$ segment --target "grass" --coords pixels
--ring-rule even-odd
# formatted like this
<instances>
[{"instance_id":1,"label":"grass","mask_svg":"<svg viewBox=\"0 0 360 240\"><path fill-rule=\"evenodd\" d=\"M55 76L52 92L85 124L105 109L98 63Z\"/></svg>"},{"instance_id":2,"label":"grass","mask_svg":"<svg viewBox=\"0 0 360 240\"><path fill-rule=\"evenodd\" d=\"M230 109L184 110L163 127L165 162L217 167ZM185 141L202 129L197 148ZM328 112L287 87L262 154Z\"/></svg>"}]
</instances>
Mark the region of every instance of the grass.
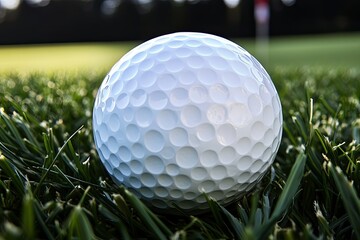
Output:
<instances>
[{"instance_id":1,"label":"grass","mask_svg":"<svg viewBox=\"0 0 360 240\"><path fill-rule=\"evenodd\" d=\"M262 59L261 55L257 56L260 60L267 61L266 66L272 68L272 67L293 68L302 67L313 68L323 67L332 68L345 67L358 68L360 65L360 34L336 34L332 35L306 36L299 36L270 39L269 48L268 59ZM253 45L246 43L244 43L247 48L256 56L256 52Z\"/></svg>"},{"instance_id":2,"label":"grass","mask_svg":"<svg viewBox=\"0 0 360 240\"><path fill-rule=\"evenodd\" d=\"M28 45L0 46L0 61L1 63L0 72L6 72L13 71L22 73L35 72L33 71L49 72L70 71L74 72L78 71L82 72L87 71L92 71L95 69L103 71L110 68L120 57L133 47L135 46L135 43L125 42L123 43L102 43L104 44L95 43L56 44Z\"/></svg>"},{"instance_id":3,"label":"grass","mask_svg":"<svg viewBox=\"0 0 360 240\"><path fill-rule=\"evenodd\" d=\"M87 71L103 71L107 70L126 52L139 43L131 42L123 42L121 43L88 43L66 44L33 45L11 46L0 46L0 73L5 72L14 71L18 73L27 73L37 71L45 72L70 71L74 72L78 71L82 72ZM234 40L255 56L268 68L282 67L289 68L305 67L318 68L318 67L327 68L349 67L356 68L360 66L360 33L354 33L352 34L342 34L294 37L280 37L271 39L268 46L268 51L257 51L255 41L247 39L240 39Z\"/></svg>"},{"instance_id":4,"label":"grass","mask_svg":"<svg viewBox=\"0 0 360 240\"><path fill-rule=\"evenodd\" d=\"M276 86L283 106L284 122L284 134L278 154L271 169L254 191L230 206L224 207L209 199L210 212L200 215L182 215L175 218L168 215L154 213L129 191L113 183L100 162L94 146L91 125L91 116L94 97L105 73L101 71L87 73L81 72L13 72L0 74L0 239L132 239L136 238L161 239L360 239L360 117L360 69L347 66L331 69L320 66L293 68L279 65L269 67L269 71Z\"/></svg>"},{"instance_id":5,"label":"grass","mask_svg":"<svg viewBox=\"0 0 360 240\"><path fill-rule=\"evenodd\" d=\"M284 112L284 135L279 152L271 170L253 193L226 208L209 199L210 213L197 216L184 215L174 219L165 215L156 215L124 188L116 186L107 175L96 154L91 131L91 111L96 89L100 84L103 74L29 74L25 76L17 74L2 74L0 80L0 152L0 236L4 239L35 238L57 239L72 238L88 239L92 238L101 239L119 238L125 239L146 237L156 239L208 239L229 238L234 239L293 238L318 239L328 238L351 239L359 238L360 210L359 192L360 188L359 162L360 138L360 73L356 70L335 70L331 71L302 69L292 70L277 69L271 72L282 101Z\"/></svg>"}]
</instances>

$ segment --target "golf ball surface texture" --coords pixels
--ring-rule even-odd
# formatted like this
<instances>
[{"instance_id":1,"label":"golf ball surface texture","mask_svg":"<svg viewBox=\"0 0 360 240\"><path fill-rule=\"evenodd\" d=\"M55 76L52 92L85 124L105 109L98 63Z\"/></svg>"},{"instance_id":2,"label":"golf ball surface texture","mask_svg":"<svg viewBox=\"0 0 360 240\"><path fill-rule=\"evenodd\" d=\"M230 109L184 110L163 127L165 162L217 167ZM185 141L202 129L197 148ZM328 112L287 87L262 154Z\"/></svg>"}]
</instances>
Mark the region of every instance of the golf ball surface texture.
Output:
<instances>
[{"instance_id":1,"label":"golf ball surface texture","mask_svg":"<svg viewBox=\"0 0 360 240\"><path fill-rule=\"evenodd\" d=\"M168 210L176 207L194 213L205 211L208 207L204 193L225 205L233 202L250 190L260 180L272 163L279 147L282 133L282 115L281 104L276 90L268 74L258 61L240 46L226 39L209 34L184 32L161 36L143 43L126 54L113 66L100 87L96 98L93 113L93 127L95 143L101 160L114 181L125 186L156 210Z\"/></svg>"}]
</instances>

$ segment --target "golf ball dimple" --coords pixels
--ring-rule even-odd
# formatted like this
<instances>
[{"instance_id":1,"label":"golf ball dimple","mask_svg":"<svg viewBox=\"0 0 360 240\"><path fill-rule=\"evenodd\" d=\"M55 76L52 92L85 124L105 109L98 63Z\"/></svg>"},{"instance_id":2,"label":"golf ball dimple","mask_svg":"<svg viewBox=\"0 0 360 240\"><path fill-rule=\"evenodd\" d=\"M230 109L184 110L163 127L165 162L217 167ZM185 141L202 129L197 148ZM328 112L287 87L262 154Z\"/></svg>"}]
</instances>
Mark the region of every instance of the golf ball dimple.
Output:
<instances>
[{"instance_id":1,"label":"golf ball dimple","mask_svg":"<svg viewBox=\"0 0 360 240\"><path fill-rule=\"evenodd\" d=\"M161 211L177 208L194 213L205 211L209 208L203 193L215 199L221 204L229 204L251 190L262 177L273 162L281 141L283 120L280 99L268 74L258 61L242 48L229 40L209 34L184 32L161 36L148 41L135 48L122 57L108 73L98 91L93 110L93 128L96 147L102 162L114 181L127 187L152 207Z\"/></svg>"}]
</instances>

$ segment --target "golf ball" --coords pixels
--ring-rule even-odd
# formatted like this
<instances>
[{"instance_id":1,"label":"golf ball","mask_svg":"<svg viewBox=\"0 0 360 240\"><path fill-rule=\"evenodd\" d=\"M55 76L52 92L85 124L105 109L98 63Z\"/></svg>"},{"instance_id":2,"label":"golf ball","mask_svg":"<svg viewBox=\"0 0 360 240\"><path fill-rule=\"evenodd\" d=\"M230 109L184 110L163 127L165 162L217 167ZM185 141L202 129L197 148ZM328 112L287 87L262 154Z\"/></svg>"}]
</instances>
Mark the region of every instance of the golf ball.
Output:
<instances>
[{"instance_id":1,"label":"golf ball","mask_svg":"<svg viewBox=\"0 0 360 240\"><path fill-rule=\"evenodd\" d=\"M93 130L95 144L101 161L115 182L124 185L156 210L167 210L176 208L195 213L208 210L208 205L204 193L224 205L233 202L246 193L261 179L274 160L280 144L282 133L282 111L278 94L268 74L258 61L246 51L235 43L217 36L201 33L180 32L157 37L138 46L127 53L114 65L103 81L98 91L93 110Z\"/></svg>"}]
</instances>

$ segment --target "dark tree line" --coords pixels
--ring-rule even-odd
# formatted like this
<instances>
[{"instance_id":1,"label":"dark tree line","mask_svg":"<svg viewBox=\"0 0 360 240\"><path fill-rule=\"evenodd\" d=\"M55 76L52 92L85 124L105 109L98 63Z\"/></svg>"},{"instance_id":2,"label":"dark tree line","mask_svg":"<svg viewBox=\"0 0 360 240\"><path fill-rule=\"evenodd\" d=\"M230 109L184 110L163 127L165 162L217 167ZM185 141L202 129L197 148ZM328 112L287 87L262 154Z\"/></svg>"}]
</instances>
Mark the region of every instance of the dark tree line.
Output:
<instances>
[{"instance_id":1,"label":"dark tree line","mask_svg":"<svg viewBox=\"0 0 360 240\"><path fill-rule=\"evenodd\" d=\"M149 1L131 0L51 0L42 5L35 5L23 0L16 10L6 11L6 14L0 14L0 44L31 43L81 41L113 41L146 39L166 33L178 31L196 31L207 32L228 37L253 37L255 33L254 8L254 0L241 0L239 5L234 8L228 8L223 0L185 0L181 1L167 0L155 0ZM298 0L289 5L284 4L283 0L270 0L270 35L308 34L315 33L323 33L345 31L360 31L360 26L360 1L356 0Z\"/></svg>"}]
</instances>

